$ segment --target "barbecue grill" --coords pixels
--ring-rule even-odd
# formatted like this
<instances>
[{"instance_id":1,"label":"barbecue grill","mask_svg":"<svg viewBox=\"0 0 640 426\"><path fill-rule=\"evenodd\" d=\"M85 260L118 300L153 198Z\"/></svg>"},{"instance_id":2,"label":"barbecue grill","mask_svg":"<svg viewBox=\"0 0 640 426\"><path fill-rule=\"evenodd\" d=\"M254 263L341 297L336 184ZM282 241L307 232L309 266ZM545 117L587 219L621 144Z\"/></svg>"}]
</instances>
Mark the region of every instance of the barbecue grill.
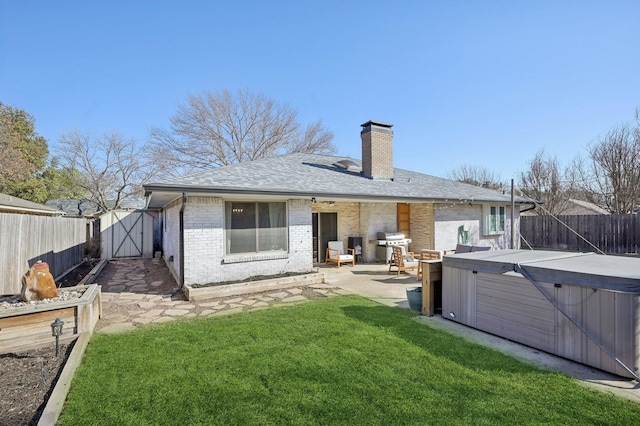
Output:
<instances>
[{"instance_id":1,"label":"barbecue grill","mask_svg":"<svg viewBox=\"0 0 640 426\"><path fill-rule=\"evenodd\" d=\"M404 246L406 251L408 251L408 245L413 241L409 238L405 238L404 233L394 232L378 232L377 237L376 258L378 262L390 263L393 249L391 248L394 246Z\"/></svg>"}]
</instances>

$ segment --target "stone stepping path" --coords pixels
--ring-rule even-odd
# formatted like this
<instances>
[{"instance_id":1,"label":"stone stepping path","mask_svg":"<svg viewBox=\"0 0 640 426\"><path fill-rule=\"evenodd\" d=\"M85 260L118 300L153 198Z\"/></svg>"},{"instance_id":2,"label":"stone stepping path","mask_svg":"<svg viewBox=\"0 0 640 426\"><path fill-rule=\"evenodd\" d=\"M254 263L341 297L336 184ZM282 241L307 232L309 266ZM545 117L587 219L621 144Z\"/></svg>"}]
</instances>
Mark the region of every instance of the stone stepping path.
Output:
<instances>
[{"instance_id":1,"label":"stone stepping path","mask_svg":"<svg viewBox=\"0 0 640 426\"><path fill-rule=\"evenodd\" d=\"M111 261L103 273L97 278L96 283L102 285L102 316L94 330L100 333L115 333L130 330L152 323L160 323L182 318L204 317L230 314L249 310L262 309L272 306L293 303L301 303L314 298L331 296L345 293L343 289L327 284L315 284L243 295L189 302L177 287L175 282L165 265L161 264L159 259L130 259ZM158 279L158 271L165 272L163 279Z\"/></svg>"}]
</instances>

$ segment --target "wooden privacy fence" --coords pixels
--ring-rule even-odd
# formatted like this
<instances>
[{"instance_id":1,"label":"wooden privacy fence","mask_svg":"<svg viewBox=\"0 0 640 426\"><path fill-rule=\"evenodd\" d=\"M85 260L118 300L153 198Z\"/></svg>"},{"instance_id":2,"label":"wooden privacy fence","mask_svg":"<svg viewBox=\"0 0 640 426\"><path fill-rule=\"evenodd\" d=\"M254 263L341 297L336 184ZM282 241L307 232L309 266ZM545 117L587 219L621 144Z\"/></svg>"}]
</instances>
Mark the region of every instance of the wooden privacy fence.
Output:
<instances>
[{"instance_id":1,"label":"wooden privacy fence","mask_svg":"<svg viewBox=\"0 0 640 426\"><path fill-rule=\"evenodd\" d=\"M0 213L0 295L20 294L21 288L21 277L34 263L40 260L48 263L52 274L56 278L83 261L84 257L87 238L87 220L83 218L72 218Z\"/></svg>"},{"instance_id":2,"label":"wooden privacy fence","mask_svg":"<svg viewBox=\"0 0 640 426\"><path fill-rule=\"evenodd\" d=\"M534 248L589 252L598 252L595 248L578 236L577 233L606 254L640 254L640 217L635 215L614 214L616 215L582 215L560 216L556 218L549 216L520 216L520 233L524 240ZM524 241L521 248L527 248Z\"/></svg>"}]
</instances>

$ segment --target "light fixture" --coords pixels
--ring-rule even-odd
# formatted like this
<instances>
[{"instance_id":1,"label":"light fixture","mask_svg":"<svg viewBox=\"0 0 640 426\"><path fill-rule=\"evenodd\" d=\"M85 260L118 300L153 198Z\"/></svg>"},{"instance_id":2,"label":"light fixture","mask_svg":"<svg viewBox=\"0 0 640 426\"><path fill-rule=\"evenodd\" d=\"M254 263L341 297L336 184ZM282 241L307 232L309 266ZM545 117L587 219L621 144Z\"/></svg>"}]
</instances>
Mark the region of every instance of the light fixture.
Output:
<instances>
[{"instance_id":1,"label":"light fixture","mask_svg":"<svg viewBox=\"0 0 640 426\"><path fill-rule=\"evenodd\" d=\"M456 318L456 314L452 311L450 313L449 311L449 315L452 319Z\"/></svg>"},{"instance_id":2,"label":"light fixture","mask_svg":"<svg viewBox=\"0 0 640 426\"><path fill-rule=\"evenodd\" d=\"M56 339L56 358L59 354L59 336L62 335L62 331L64 323L63 321L62 321L58 318L56 318L54 322L51 323L52 334Z\"/></svg>"}]
</instances>

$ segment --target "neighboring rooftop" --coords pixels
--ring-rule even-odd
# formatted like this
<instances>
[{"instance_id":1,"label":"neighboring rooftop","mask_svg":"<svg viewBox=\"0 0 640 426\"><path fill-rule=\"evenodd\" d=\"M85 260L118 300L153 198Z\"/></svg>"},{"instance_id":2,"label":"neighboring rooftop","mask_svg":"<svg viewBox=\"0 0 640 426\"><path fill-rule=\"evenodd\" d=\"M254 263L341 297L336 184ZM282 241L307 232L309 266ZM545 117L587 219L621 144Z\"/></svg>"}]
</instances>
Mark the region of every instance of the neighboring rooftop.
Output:
<instances>
[{"instance_id":1,"label":"neighboring rooftop","mask_svg":"<svg viewBox=\"0 0 640 426\"><path fill-rule=\"evenodd\" d=\"M52 207L57 208L65 212L66 215L71 216L92 216L100 212L100 210L96 204L90 201L86 200L62 199L58 199L54 200L46 201L46 205Z\"/></svg>"},{"instance_id":2,"label":"neighboring rooftop","mask_svg":"<svg viewBox=\"0 0 640 426\"><path fill-rule=\"evenodd\" d=\"M571 199L569 200L570 206L567 211L566 211L561 214L566 215L609 215L610 212L599 206L593 203L581 200Z\"/></svg>"},{"instance_id":3,"label":"neighboring rooftop","mask_svg":"<svg viewBox=\"0 0 640 426\"><path fill-rule=\"evenodd\" d=\"M567 208L558 215L566 216L581 215L609 215L610 212L593 203L581 200L573 199L569 199L567 203ZM534 210L530 210L521 214L528 216L535 216L539 214ZM542 207L544 208L544 204Z\"/></svg>"},{"instance_id":4,"label":"neighboring rooftop","mask_svg":"<svg viewBox=\"0 0 640 426\"><path fill-rule=\"evenodd\" d=\"M24 213L38 215L42 215L57 216L64 215L64 212L58 209L26 200L10 195L0 193L0 213Z\"/></svg>"},{"instance_id":5,"label":"neighboring rooftop","mask_svg":"<svg viewBox=\"0 0 640 426\"><path fill-rule=\"evenodd\" d=\"M57 208L65 212L66 215L71 216L79 216L84 217L97 216L103 213L97 204L91 201L83 199L58 199L54 200L46 201L46 205L52 207ZM126 199L121 202L120 210L127 210L144 209L144 200L140 199Z\"/></svg>"}]
</instances>

